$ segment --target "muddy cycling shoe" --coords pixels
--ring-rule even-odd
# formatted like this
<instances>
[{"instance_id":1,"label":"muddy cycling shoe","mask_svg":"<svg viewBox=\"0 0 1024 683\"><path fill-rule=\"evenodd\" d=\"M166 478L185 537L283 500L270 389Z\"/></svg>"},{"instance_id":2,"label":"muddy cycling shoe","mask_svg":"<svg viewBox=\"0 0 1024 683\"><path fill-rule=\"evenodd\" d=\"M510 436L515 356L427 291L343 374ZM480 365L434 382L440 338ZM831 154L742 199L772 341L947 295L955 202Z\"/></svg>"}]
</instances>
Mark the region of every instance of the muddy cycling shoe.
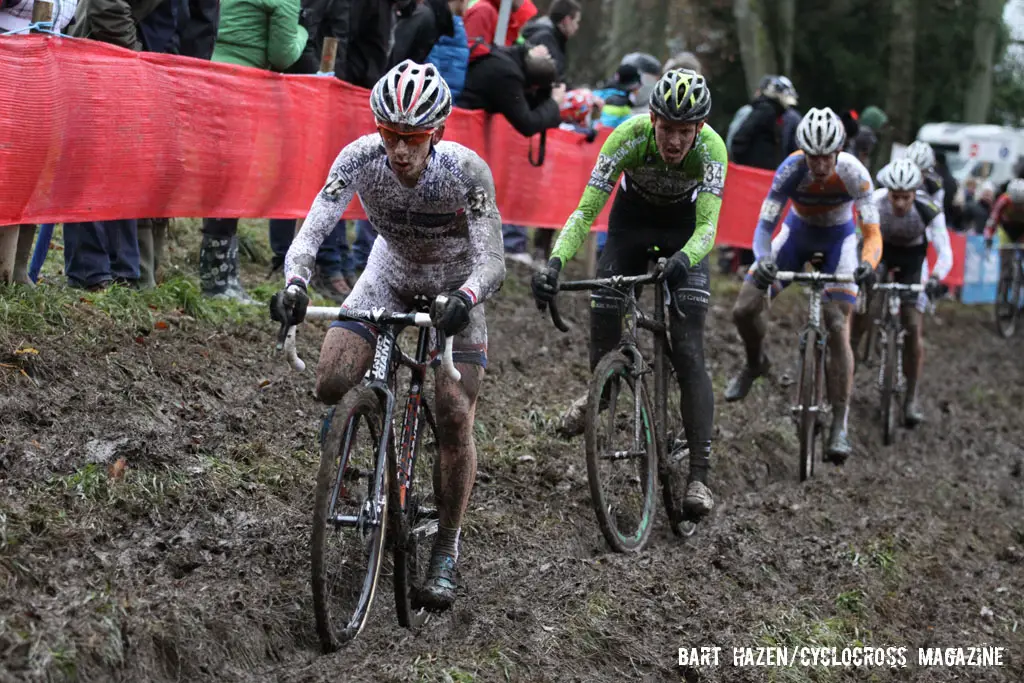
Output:
<instances>
[{"instance_id":1,"label":"muddy cycling shoe","mask_svg":"<svg viewBox=\"0 0 1024 683\"><path fill-rule=\"evenodd\" d=\"M448 610L453 604L456 598L455 568L456 564L455 558L445 553L436 553L432 555L427 578L423 586L418 593L418 605L428 610L436 612Z\"/></svg>"},{"instance_id":2,"label":"muddy cycling shoe","mask_svg":"<svg viewBox=\"0 0 1024 683\"><path fill-rule=\"evenodd\" d=\"M706 485L698 481L692 481L687 485L686 494L684 500L684 512L688 517L698 519L702 518L711 512L714 506L714 500L710 490Z\"/></svg>"},{"instance_id":3,"label":"muddy cycling shoe","mask_svg":"<svg viewBox=\"0 0 1024 683\"><path fill-rule=\"evenodd\" d=\"M728 402L734 402L744 399L747 395L756 379L766 374L770 368L771 364L766 356L762 358L759 367L755 368L745 365L738 375L732 379L725 392L725 400Z\"/></svg>"},{"instance_id":4,"label":"muddy cycling shoe","mask_svg":"<svg viewBox=\"0 0 1024 683\"><path fill-rule=\"evenodd\" d=\"M911 400L906 403L904 407L904 423L906 427L911 428L915 427L924 421L924 417L916 400Z\"/></svg>"},{"instance_id":5,"label":"muddy cycling shoe","mask_svg":"<svg viewBox=\"0 0 1024 683\"><path fill-rule=\"evenodd\" d=\"M829 461L837 465L843 464L852 453L852 449L849 442L847 432L844 428L834 427L832 430L825 454L825 460Z\"/></svg>"},{"instance_id":6,"label":"muddy cycling shoe","mask_svg":"<svg viewBox=\"0 0 1024 683\"><path fill-rule=\"evenodd\" d=\"M585 430L585 426L588 398L586 394L575 400L562 415L556 431L559 435L564 437L569 438L581 435Z\"/></svg>"}]
</instances>

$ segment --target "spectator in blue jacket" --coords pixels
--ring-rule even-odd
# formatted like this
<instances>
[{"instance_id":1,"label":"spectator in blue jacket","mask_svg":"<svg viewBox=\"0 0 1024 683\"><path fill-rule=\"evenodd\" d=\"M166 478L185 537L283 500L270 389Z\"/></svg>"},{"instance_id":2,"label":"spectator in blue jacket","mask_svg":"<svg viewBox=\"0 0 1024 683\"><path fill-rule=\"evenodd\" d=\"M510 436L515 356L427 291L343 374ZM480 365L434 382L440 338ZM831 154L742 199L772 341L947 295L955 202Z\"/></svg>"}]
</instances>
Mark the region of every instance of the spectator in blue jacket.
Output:
<instances>
[{"instance_id":1,"label":"spectator in blue jacket","mask_svg":"<svg viewBox=\"0 0 1024 683\"><path fill-rule=\"evenodd\" d=\"M428 56L428 61L435 65L448 85L452 95L453 101L457 100L465 84L470 52L467 35L462 17L467 1L463 0L451 0L447 3L452 14L453 26L453 34L440 36Z\"/></svg>"}]
</instances>

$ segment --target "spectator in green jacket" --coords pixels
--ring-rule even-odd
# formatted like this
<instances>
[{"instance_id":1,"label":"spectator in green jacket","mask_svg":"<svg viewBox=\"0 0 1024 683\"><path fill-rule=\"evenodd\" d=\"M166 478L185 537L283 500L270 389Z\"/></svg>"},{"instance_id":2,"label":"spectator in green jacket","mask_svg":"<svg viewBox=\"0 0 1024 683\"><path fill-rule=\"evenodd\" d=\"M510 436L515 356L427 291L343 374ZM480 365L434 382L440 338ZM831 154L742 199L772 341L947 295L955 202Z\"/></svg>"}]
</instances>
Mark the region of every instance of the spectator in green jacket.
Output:
<instances>
[{"instance_id":1,"label":"spectator in green jacket","mask_svg":"<svg viewBox=\"0 0 1024 683\"><path fill-rule=\"evenodd\" d=\"M299 22L301 0L223 0L221 4L220 22L212 61L229 63L279 71L284 71L297 61L307 43L308 32Z\"/></svg>"}]
</instances>

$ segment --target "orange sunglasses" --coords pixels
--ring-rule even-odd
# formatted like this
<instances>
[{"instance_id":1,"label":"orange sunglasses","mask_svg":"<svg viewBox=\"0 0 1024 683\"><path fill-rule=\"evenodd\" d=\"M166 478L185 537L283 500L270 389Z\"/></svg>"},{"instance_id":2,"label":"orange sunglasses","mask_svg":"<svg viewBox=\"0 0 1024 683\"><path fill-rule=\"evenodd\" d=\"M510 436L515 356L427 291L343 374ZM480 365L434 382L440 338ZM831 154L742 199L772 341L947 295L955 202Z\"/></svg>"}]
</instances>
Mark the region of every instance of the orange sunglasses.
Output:
<instances>
[{"instance_id":1,"label":"orange sunglasses","mask_svg":"<svg viewBox=\"0 0 1024 683\"><path fill-rule=\"evenodd\" d=\"M400 141L404 141L411 146L420 145L428 141L437 129L431 129L423 131L409 132L398 131L378 123L377 124L377 129L385 143L392 146L397 145Z\"/></svg>"}]
</instances>

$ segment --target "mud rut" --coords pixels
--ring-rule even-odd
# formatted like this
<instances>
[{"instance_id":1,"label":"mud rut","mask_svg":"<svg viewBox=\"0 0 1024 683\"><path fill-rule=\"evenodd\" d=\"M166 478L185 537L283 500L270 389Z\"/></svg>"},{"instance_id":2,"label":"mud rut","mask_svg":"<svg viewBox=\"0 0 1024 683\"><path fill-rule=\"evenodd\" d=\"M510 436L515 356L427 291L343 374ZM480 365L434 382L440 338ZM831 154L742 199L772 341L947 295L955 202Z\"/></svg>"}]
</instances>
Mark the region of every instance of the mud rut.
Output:
<instances>
[{"instance_id":1,"label":"mud rut","mask_svg":"<svg viewBox=\"0 0 1024 683\"><path fill-rule=\"evenodd\" d=\"M760 383L743 405L718 404L713 484L719 507L695 537L681 543L660 523L645 553L628 557L608 553L591 511L581 444L552 437L551 426L586 378L585 324L563 336L528 305L524 273L516 270L489 312L491 364L478 415L479 475L464 536L460 602L416 636L397 627L387 575L364 634L340 654L319 657L312 627L307 545L316 457L314 437L321 408L310 398L311 378L294 376L270 355L270 328L215 331L182 321L136 345L124 329L83 345L59 338L27 338L40 352L31 381L7 376L0 411L0 680L55 679L146 681L497 681L1024 680L1024 506L1023 341L996 339L983 312L947 305L927 331L928 374L923 386L927 425L883 449L874 412L873 375L859 372L852 422L858 454L840 471L830 466L808 485L797 484L796 444L780 377L792 364L794 332L803 314L803 297L791 293L778 304L771 337L776 379ZM680 646L851 645L908 646L911 666L902 670L678 668L675 655ZM981 670L919 669L915 648L983 644L1006 646L1007 667ZM733 296L719 294L709 324L708 359L718 397L740 360L740 347L726 312ZM320 332L301 338L307 362L315 359ZM110 480L106 468L119 456L129 465L122 479ZM586 323L581 299L566 311L577 323Z\"/></svg>"}]
</instances>

